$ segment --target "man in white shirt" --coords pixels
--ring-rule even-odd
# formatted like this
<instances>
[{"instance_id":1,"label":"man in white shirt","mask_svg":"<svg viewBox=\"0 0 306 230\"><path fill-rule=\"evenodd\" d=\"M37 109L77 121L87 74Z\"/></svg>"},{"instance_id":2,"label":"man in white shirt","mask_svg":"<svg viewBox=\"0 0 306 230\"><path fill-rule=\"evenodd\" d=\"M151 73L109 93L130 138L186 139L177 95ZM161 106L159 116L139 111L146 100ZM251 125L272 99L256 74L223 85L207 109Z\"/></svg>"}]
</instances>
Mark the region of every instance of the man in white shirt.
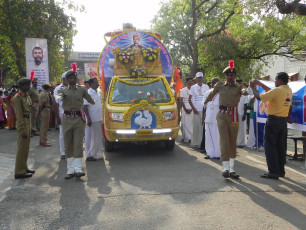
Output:
<instances>
[{"instance_id":1,"label":"man in white shirt","mask_svg":"<svg viewBox=\"0 0 306 230\"><path fill-rule=\"evenodd\" d=\"M64 143L63 132L62 127L61 120L63 116L64 112L62 105L62 101L57 96L59 90L67 86L67 81L65 77L66 76L66 72L62 74L62 83L54 89L54 94L55 100L58 105L58 110L55 111L56 113L57 118L59 126L59 144L61 156L61 159L65 159Z\"/></svg>"},{"instance_id":2,"label":"man in white shirt","mask_svg":"<svg viewBox=\"0 0 306 230\"><path fill-rule=\"evenodd\" d=\"M213 98L212 100L207 103L204 107L203 111L202 124L205 125L205 148L207 155L203 158L208 159L215 159L220 158L220 150L219 133L216 116L219 110L219 93L217 93ZM220 81L218 78L213 78L212 81L212 89L206 92L203 99L202 103L204 104L204 102L211 91L213 91L213 88L216 83Z\"/></svg>"},{"instance_id":3,"label":"man in white shirt","mask_svg":"<svg viewBox=\"0 0 306 230\"><path fill-rule=\"evenodd\" d=\"M193 83L193 82L192 78L187 78L186 80L187 86L180 90L180 99L182 107L181 111L182 111L181 127L182 135L182 142L186 141L190 143L191 142L192 128L192 109L189 103L189 92Z\"/></svg>"},{"instance_id":4,"label":"man in white shirt","mask_svg":"<svg viewBox=\"0 0 306 230\"><path fill-rule=\"evenodd\" d=\"M239 126L237 140L237 147L241 148L245 147L246 143L246 115L248 99L248 96L241 95L240 100L237 107L238 113L238 118Z\"/></svg>"},{"instance_id":5,"label":"man in white shirt","mask_svg":"<svg viewBox=\"0 0 306 230\"><path fill-rule=\"evenodd\" d=\"M84 99L84 110L86 117L85 140L85 145L86 161L95 161L98 159L105 158L104 156L102 138L102 107L101 96L97 89L98 89L99 85L97 78L90 78L89 81L90 88L87 93L94 99L95 103L94 105L90 104Z\"/></svg>"},{"instance_id":6,"label":"man in white shirt","mask_svg":"<svg viewBox=\"0 0 306 230\"><path fill-rule=\"evenodd\" d=\"M203 83L203 73L199 71L196 75L197 84L193 85L190 90L189 95L189 103L192 108L193 112L193 116L192 123L193 131L191 143L192 146L200 148L203 134L202 119L202 114L203 108L202 101L204 97L205 92L209 90L209 89L208 85L204 84Z\"/></svg>"}]
</instances>

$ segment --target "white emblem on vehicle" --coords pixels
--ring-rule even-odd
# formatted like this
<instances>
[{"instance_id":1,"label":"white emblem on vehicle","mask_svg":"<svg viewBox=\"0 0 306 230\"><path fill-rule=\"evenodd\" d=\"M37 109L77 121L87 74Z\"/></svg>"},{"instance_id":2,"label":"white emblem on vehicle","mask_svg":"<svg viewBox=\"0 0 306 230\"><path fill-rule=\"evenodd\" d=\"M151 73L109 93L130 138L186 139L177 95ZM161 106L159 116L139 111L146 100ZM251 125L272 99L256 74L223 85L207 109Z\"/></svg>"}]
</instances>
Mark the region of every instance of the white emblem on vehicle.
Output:
<instances>
[{"instance_id":1,"label":"white emblem on vehicle","mask_svg":"<svg viewBox=\"0 0 306 230\"><path fill-rule=\"evenodd\" d=\"M134 120L135 124L140 126L139 129L151 128L152 122L152 116L148 110L144 110L143 112L139 111L138 110L135 114L139 115L137 116L136 116Z\"/></svg>"}]
</instances>

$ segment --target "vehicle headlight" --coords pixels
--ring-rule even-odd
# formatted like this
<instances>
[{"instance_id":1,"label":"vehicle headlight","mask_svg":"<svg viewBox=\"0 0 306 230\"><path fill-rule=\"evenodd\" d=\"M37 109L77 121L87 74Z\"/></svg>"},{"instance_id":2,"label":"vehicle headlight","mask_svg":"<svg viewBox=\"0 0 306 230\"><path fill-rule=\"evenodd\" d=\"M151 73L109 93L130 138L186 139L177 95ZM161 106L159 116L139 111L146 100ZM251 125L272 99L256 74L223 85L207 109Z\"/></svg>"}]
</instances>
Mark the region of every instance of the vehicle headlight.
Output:
<instances>
[{"instance_id":1,"label":"vehicle headlight","mask_svg":"<svg viewBox=\"0 0 306 230\"><path fill-rule=\"evenodd\" d=\"M169 112L171 111L167 112L163 112L164 120L174 120L176 117L176 112L174 111Z\"/></svg>"},{"instance_id":2,"label":"vehicle headlight","mask_svg":"<svg viewBox=\"0 0 306 230\"><path fill-rule=\"evenodd\" d=\"M109 113L109 117L111 121L119 122L123 122L123 115L125 114L121 113Z\"/></svg>"}]
</instances>

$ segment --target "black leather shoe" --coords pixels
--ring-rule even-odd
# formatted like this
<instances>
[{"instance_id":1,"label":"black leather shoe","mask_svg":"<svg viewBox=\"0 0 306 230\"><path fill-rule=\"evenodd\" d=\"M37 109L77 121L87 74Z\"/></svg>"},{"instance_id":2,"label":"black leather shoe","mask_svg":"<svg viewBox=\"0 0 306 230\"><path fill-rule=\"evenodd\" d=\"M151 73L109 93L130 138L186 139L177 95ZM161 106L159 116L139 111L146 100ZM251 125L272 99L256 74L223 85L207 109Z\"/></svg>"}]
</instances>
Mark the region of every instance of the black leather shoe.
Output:
<instances>
[{"instance_id":1,"label":"black leather shoe","mask_svg":"<svg viewBox=\"0 0 306 230\"><path fill-rule=\"evenodd\" d=\"M93 157L88 157L87 156L86 161L95 161L97 160Z\"/></svg>"},{"instance_id":2,"label":"black leather shoe","mask_svg":"<svg viewBox=\"0 0 306 230\"><path fill-rule=\"evenodd\" d=\"M65 159L65 155L61 155L61 159Z\"/></svg>"},{"instance_id":3,"label":"black leather shoe","mask_svg":"<svg viewBox=\"0 0 306 230\"><path fill-rule=\"evenodd\" d=\"M208 155L203 158L205 159L210 159L212 158Z\"/></svg>"},{"instance_id":4,"label":"black leather shoe","mask_svg":"<svg viewBox=\"0 0 306 230\"><path fill-rule=\"evenodd\" d=\"M273 175L269 173L265 174L264 174L260 176L261 178L270 179L278 180L279 178L279 176Z\"/></svg>"},{"instance_id":5,"label":"black leather shoe","mask_svg":"<svg viewBox=\"0 0 306 230\"><path fill-rule=\"evenodd\" d=\"M35 172L35 170L31 170L27 169L26 172L29 173L34 174Z\"/></svg>"},{"instance_id":6,"label":"black leather shoe","mask_svg":"<svg viewBox=\"0 0 306 230\"><path fill-rule=\"evenodd\" d=\"M83 176L85 176L85 173L83 172L77 172L79 173L75 173L75 177L79 179L80 178Z\"/></svg>"},{"instance_id":7,"label":"black leather shoe","mask_svg":"<svg viewBox=\"0 0 306 230\"><path fill-rule=\"evenodd\" d=\"M22 174L15 174L15 179L20 179L32 177L32 174L26 173Z\"/></svg>"},{"instance_id":8,"label":"black leather shoe","mask_svg":"<svg viewBox=\"0 0 306 230\"><path fill-rule=\"evenodd\" d=\"M70 179L74 177L76 175L74 174L67 174L65 177L65 179Z\"/></svg>"},{"instance_id":9,"label":"black leather shoe","mask_svg":"<svg viewBox=\"0 0 306 230\"><path fill-rule=\"evenodd\" d=\"M224 170L226 171L223 171L222 176L225 178L229 178L230 176L230 174L228 170Z\"/></svg>"},{"instance_id":10,"label":"black leather shoe","mask_svg":"<svg viewBox=\"0 0 306 230\"><path fill-rule=\"evenodd\" d=\"M239 174L238 174L235 172L231 172L230 175L231 178L238 179L239 178Z\"/></svg>"}]
</instances>

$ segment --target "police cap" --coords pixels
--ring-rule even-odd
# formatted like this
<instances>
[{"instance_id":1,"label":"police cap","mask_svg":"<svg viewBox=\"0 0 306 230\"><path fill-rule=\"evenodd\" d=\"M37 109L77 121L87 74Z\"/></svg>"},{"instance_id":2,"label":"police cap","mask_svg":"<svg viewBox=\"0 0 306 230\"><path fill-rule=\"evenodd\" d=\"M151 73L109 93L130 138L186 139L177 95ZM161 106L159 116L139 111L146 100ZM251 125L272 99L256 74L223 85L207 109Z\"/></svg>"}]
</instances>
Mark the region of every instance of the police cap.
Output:
<instances>
[{"instance_id":1,"label":"police cap","mask_svg":"<svg viewBox=\"0 0 306 230\"><path fill-rule=\"evenodd\" d=\"M45 83L41 86L44 88L50 88L52 86L50 84L46 82L47 83Z\"/></svg>"},{"instance_id":2,"label":"police cap","mask_svg":"<svg viewBox=\"0 0 306 230\"><path fill-rule=\"evenodd\" d=\"M17 82L18 85L22 85L31 84L31 80L27 78L20 78Z\"/></svg>"},{"instance_id":3,"label":"police cap","mask_svg":"<svg viewBox=\"0 0 306 230\"><path fill-rule=\"evenodd\" d=\"M68 71L66 74L65 78L66 76L66 78L72 76L77 76L77 72L72 71Z\"/></svg>"}]
</instances>

